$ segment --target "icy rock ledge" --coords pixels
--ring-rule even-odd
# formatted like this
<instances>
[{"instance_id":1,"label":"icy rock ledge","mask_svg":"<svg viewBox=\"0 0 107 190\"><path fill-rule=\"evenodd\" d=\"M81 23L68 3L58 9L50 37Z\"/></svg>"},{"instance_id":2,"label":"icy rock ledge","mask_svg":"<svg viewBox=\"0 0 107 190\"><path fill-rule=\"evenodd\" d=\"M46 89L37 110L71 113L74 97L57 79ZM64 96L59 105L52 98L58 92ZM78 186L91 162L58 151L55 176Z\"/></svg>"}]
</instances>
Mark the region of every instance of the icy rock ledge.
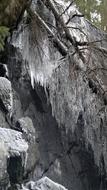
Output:
<instances>
[{"instance_id":1,"label":"icy rock ledge","mask_svg":"<svg viewBox=\"0 0 107 190\"><path fill-rule=\"evenodd\" d=\"M65 187L59 184L54 182L50 179L48 177L44 177L42 178L36 182L34 182L32 181L27 184L26 187L23 187L23 190L31 190L29 189L34 190L67 190Z\"/></svg>"},{"instance_id":2,"label":"icy rock ledge","mask_svg":"<svg viewBox=\"0 0 107 190\"><path fill-rule=\"evenodd\" d=\"M25 167L26 159L27 155L28 145L26 141L22 138L22 133L9 129L0 128L0 190L1 188L2 190L3 186L7 186L9 183L10 182L11 184L13 179L13 183L18 182L18 178L16 177L21 174L20 169ZM17 167L19 167L20 164L20 167L18 175L16 173ZM14 179L13 177L14 175Z\"/></svg>"},{"instance_id":3,"label":"icy rock ledge","mask_svg":"<svg viewBox=\"0 0 107 190\"><path fill-rule=\"evenodd\" d=\"M0 110L1 110L1 106L3 110L1 111L5 112L9 113L10 117L12 115L13 105L13 99L12 90L11 83L8 79L4 77L0 77Z\"/></svg>"}]
</instances>

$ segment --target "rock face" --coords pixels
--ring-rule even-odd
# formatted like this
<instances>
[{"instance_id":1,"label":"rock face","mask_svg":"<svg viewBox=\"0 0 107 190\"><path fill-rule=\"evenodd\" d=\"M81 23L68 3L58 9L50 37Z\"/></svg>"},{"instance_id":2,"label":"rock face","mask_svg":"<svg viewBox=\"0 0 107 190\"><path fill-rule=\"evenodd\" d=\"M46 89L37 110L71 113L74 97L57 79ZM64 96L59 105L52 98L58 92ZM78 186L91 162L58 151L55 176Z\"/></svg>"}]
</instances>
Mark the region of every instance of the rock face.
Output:
<instances>
[{"instance_id":1,"label":"rock face","mask_svg":"<svg viewBox=\"0 0 107 190\"><path fill-rule=\"evenodd\" d=\"M12 38L8 43L6 51L7 57L3 59L8 66L9 74L9 80L0 76L1 91L0 91L2 102L10 109L9 105L12 105L12 118L11 125L14 130L4 129L9 127L2 109L0 112L0 118L2 118L3 124L0 134L1 150L0 159L3 160L2 165L0 165L0 176L4 178L1 182L1 187L6 186L9 182L10 175L10 182L27 184L25 182L31 180L35 181L31 183L32 189L46 190L51 189L88 190L107 190L107 136L106 132L107 120L107 102L106 98L107 84L107 58L106 54L107 42L107 35L95 27L83 18L74 16L69 23L68 28L73 28L71 32L74 38L79 42L88 42L88 46L79 47L85 61L83 61L75 50L73 46L69 46L69 56L63 57L54 46L47 33L35 19L31 19L26 27L28 18L24 17L24 21L22 20L17 30L13 33ZM34 0L32 3L34 9L49 23L57 27L53 14L39 1ZM78 14L77 8L73 5L64 17L66 23L70 15ZM63 12L68 4L56 0L56 4L58 4L59 10ZM12 91L12 95L13 105L8 100L7 85ZM27 153L26 160L21 157L21 152ZM14 165L12 163L16 164L17 170L13 169ZM22 189L30 189L27 185ZM26 169L23 171L23 163ZM17 152L13 147L13 143L16 148ZM61 36L64 42L66 39ZM8 159L8 167L6 164ZM19 157L16 153L19 152ZM6 182L3 181L6 177ZM12 177L14 173L15 178ZM17 181L17 174L19 177ZM50 180L51 178L55 183ZM49 177L49 179L43 176ZM3 93L7 96L2 95ZM57 184L62 184L62 186Z\"/></svg>"}]
</instances>

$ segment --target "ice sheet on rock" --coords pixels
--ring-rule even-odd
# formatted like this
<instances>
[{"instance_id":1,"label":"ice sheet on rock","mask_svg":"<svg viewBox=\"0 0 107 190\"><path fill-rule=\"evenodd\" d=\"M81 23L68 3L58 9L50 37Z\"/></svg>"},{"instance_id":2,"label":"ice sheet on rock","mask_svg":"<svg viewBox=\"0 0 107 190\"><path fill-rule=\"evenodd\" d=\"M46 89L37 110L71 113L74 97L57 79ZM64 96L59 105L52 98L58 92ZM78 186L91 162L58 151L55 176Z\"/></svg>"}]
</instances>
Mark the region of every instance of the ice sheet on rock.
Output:
<instances>
[{"instance_id":1,"label":"ice sheet on rock","mask_svg":"<svg viewBox=\"0 0 107 190\"><path fill-rule=\"evenodd\" d=\"M8 164L7 160L11 157L21 157L22 162L22 166L25 167L26 167L26 163L27 155L28 145L26 141L22 138L22 134L21 133L14 130L2 128L0 128L0 185L3 184L1 185L5 184L3 185L8 185L9 179L7 178L9 178L7 169L8 165ZM13 170L12 172L14 173Z\"/></svg>"},{"instance_id":2,"label":"ice sheet on rock","mask_svg":"<svg viewBox=\"0 0 107 190\"><path fill-rule=\"evenodd\" d=\"M25 60L28 62L29 68L29 72L31 79L31 83L34 89L34 84L35 82L39 83L43 86L47 86L45 85L49 82L48 81L52 75L53 70L55 66L54 67L55 61L51 59L50 60L51 55L50 48L51 50L50 43L48 38L48 34L44 30L42 33L40 26L38 26L35 22L29 26L27 27L24 22L24 19L23 21L19 26L18 31L15 31L13 34L11 42L14 47L19 48L19 50L21 53L23 57L23 60ZM33 31L34 30L36 31Z\"/></svg>"},{"instance_id":3,"label":"ice sheet on rock","mask_svg":"<svg viewBox=\"0 0 107 190\"><path fill-rule=\"evenodd\" d=\"M36 182L32 181L28 182L28 184L24 187L23 185L23 190L31 190L29 189L36 190L67 190L65 187L57 183L56 183L47 177L44 177L42 178Z\"/></svg>"},{"instance_id":4,"label":"ice sheet on rock","mask_svg":"<svg viewBox=\"0 0 107 190\"><path fill-rule=\"evenodd\" d=\"M21 33L23 34L19 34L19 38L17 40L13 40L17 42L13 45L16 47L19 47L21 49L23 57L24 60L28 61L29 67L29 73L31 77L31 83L34 88L34 82L38 82L39 83L43 86L44 85L48 82L49 78L51 77L54 66L54 64L51 64L49 48L49 43L47 38L45 38L41 41L43 42L37 42L40 44L36 44L36 42L35 40L35 44L31 45L29 39L30 31L26 30Z\"/></svg>"},{"instance_id":5,"label":"ice sheet on rock","mask_svg":"<svg viewBox=\"0 0 107 190\"><path fill-rule=\"evenodd\" d=\"M19 27L18 31L14 32L12 39L12 44L16 47L22 52L23 58L23 59L27 61L29 65L29 72L31 79L31 83L34 89L34 84L35 82L39 83L43 86L48 86L49 81L55 68L57 60L59 59L59 56L57 57L51 54L55 54L55 51L51 45L48 38L48 34L45 32L44 31L42 32L40 27L35 23L29 27L30 26L27 27L25 23L26 18L24 18L22 22L19 26ZM64 20L66 23L69 18L69 13L71 16L71 12L73 14L78 13L78 12L75 5L73 4L74 5L70 7L66 13L64 17ZM74 30L69 30L73 33L71 34L76 37L78 41L85 40L86 38L83 33L82 34L80 30ZM66 9L70 2L65 3L65 1L63 4L63 1L57 1L56 2L59 6L61 11L61 7L62 9L62 13L64 9ZM36 5L33 6L33 9L36 9L37 3L36 1L31 2ZM73 23L69 25L73 27L79 27L74 23ZM79 26L80 28L81 24L81 22ZM41 14L45 14L47 13L43 13ZM49 16L52 17L52 15ZM53 50L53 51L51 50L52 48Z\"/></svg>"},{"instance_id":6,"label":"ice sheet on rock","mask_svg":"<svg viewBox=\"0 0 107 190\"><path fill-rule=\"evenodd\" d=\"M36 182L35 187L37 186L36 190L37 189L42 190L42 189L47 190L68 190L66 188L59 184L54 182L50 179L47 177L45 177Z\"/></svg>"},{"instance_id":7,"label":"ice sheet on rock","mask_svg":"<svg viewBox=\"0 0 107 190\"><path fill-rule=\"evenodd\" d=\"M10 116L11 116L13 109L13 97L11 83L9 80L3 77L0 77L0 98L2 101L7 111L9 112Z\"/></svg>"},{"instance_id":8,"label":"ice sheet on rock","mask_svg":"<svg viewBox=\"0 0 107 190\"><path fill-rule=\"evenodd\" d=\"M22 138L22 134L19 132L9 129L0 128L0 145L4 144L5 148L5 150L6 148L8 152L8 156L9 154L12 155L20 155L21 153L25 153L27 152L28 146L27 142Z\"/></svg>"}]
</instances>

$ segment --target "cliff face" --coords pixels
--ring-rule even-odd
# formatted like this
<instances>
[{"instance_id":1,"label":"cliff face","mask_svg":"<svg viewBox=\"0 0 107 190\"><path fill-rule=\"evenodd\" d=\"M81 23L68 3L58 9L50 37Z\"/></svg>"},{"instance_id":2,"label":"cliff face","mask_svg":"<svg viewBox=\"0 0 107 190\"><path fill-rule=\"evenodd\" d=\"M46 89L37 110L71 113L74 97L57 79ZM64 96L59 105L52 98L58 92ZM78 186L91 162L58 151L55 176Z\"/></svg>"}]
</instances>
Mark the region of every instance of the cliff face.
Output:
<instances>
[{"instance_id":1,"label":"cliff face","mask_svg":"<svg viewBox=\"0 0 107 190\"><path fill-rule=\"evenodd\" d=\"M107 99L106 95L107 87L107 63L106 49L107 47L107 34L101 31L92 25L82 17L73 17L68 27L72 28L71 32L74 38L79 42L87 42L88 45L80 47L85 61L83 61L78 53L76 53L73 46L69 46L69 54L65 57L60 54L57 48L54 47L51 38L38 21L37 19L29 19L25 14L17 30L12 33L12 38L8 40L5 57L2 56L2 61L7 65L9 74L9 81L11 81L12 97L12 114L6 106L9 98L1 93L0 97L7 110L6 112L3 106L0 112L0 117L2 122L0 127L13 129L1 129L1 134L5 133L4 140L8 137L8 132L17 140L17 132L20 136L19 151L13 153L17 142L11 152L11 145L7 146L3 140L0 140L2 147L6 147L6 154L3 149L3 154L0 158L1 162L4 158L4 166L7 178L0 168L0 173L2 180L0 183L2 189L8 187L10 181L12 188L16 188L15 184L21 184L29 180L35 181L45 176L49 177L56 182L61 184L70 190L107 190L107 184L106 177L107 169L107 136L106 132L107 122ZM45 21L56 27L58 27L52 13L38 1L32 1L32 9L37 11ZM64 189L46 178L42 178L37 184L33 183L27 184L22 188L33 189L42 189L47 190L50 184L50 189ZM64 18L66 23L68 18L68 14L73 15L79 13L73 4ZM68 4L57 1L60 10L65 10ZM15 172L11 163L14 163ZM9 161L6 163L5 159ZM3 100L7 103L4 104ZM21 145L23 145L23 150ZM60 34L60 26L59 31Z\"/></svg>"}]
</instances>

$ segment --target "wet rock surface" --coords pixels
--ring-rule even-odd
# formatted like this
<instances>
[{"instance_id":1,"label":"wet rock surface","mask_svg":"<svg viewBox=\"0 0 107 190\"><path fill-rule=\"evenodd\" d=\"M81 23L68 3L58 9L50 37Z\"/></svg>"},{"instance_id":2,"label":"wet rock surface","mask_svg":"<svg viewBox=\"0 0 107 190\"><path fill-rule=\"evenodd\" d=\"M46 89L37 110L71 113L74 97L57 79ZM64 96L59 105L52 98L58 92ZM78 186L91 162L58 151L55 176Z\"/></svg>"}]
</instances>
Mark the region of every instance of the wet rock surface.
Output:
<instances>
[{"instance_id":1,"label":"wet rock surface","mask_svg":"<svg viewBox=\"0 0 107 190\"><path fill-rule=\"evenodd\" d=\"M0 110L0 128L0 137L1 149L0 156L1 164L0 166L1 188L7 187L10 181L14 190L18 189L24 182L23 189L35 189L44 190L53 189L86 190L106 190L107 188L107 141L106 129L107 123L106 91L107 85L106 81L107 73L106 75L107 58L104 52L104 48L107 48L107 34L101 31L82 18L74 17L70 23L69 27L80 27L79 32L75 28L72 32L75 38L79 41L85 41L87 36L80 32L82 31L86 32L89 41L93 41L102 40L93 46L85 47L84 55L85 63L80 59L77 53L68 57L62 57L50 40L46 31L41 30L41 26L34 20L25 27L23 20L20 24L18 29L13 33L12 38L8 43L6 51L7 54L5 60L8 67L9 75L9 80L3 77L0 77L1 90L0 90L2 102L4 106L10 112L12 105L12 114L11 125L9 125L2 110ZM41 7L43 18L47 20L50 14L49 22L52 20L55 25L53 14L37 1L33 1L34 8L39 11ZM64 10L67 5L60 2ZM72 7L71 13L74 14L76 10ZM12 89L12 102L9 94ZM33 182L25 185L27 181L33 180ZM26 154L26 159L21 155ZM9 128L12 126L13 130L4 128ZM66 14L65 21L68 18ZM72 52L75 50L71 47ZM57 183L52 182L51 179ZM97 68L98 72L95 72ZM49 179L43 176L49 177ZM63 186L57 184L62 184Z\"/></svg>"}]
</instances>

